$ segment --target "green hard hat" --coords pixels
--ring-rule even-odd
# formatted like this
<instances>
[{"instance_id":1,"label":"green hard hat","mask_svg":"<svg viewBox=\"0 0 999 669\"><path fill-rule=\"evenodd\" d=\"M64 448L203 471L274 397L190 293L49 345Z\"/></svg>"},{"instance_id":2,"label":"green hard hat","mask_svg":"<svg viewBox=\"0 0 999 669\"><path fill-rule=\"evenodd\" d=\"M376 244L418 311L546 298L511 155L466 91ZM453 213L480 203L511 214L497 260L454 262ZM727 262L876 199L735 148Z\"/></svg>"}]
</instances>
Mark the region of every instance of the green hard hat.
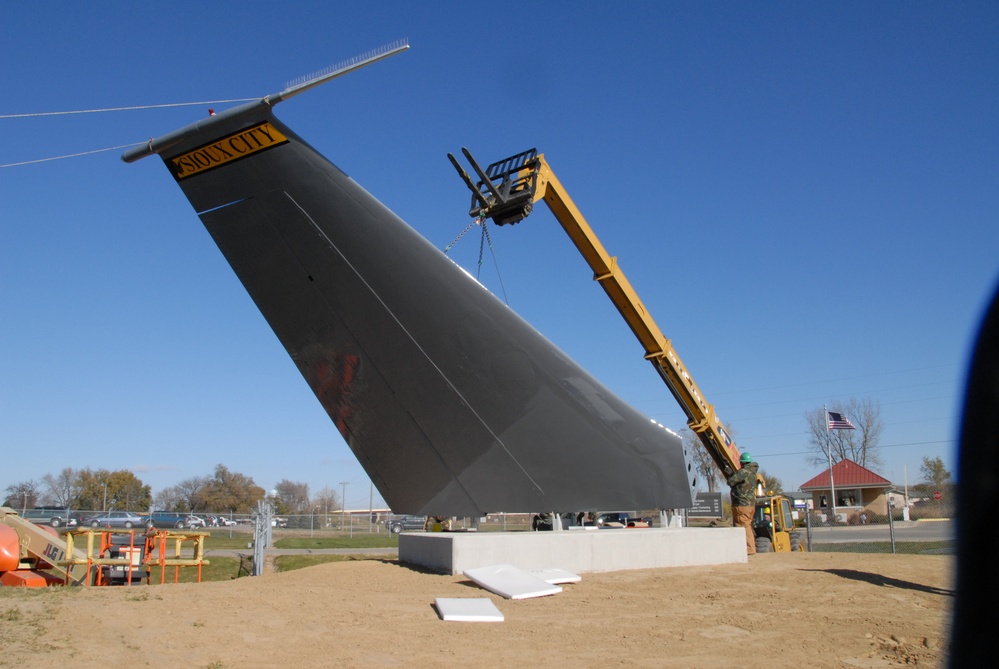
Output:
<instances>
[{"instance_id":1,"label":"green hard hat","mask_svg":"<svg viewBox=\"0 0 999 669\"><path fill-rule=\"evenodd\" d=\"M747 452L743 452L740 457L740 463L748 463L752 462L752 456Z\"/></svg>"}]
</instances>

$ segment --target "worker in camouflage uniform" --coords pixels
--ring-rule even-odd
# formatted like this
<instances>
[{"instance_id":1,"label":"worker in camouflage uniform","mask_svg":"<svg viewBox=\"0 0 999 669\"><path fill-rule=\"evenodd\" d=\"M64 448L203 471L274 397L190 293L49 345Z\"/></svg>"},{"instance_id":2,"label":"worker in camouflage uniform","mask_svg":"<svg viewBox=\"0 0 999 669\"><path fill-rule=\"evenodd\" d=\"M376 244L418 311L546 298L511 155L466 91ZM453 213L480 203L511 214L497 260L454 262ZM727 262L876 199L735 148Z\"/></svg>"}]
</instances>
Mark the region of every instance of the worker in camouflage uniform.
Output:
<instances>
[{"instance_id":1,"label":"worker in camouflage uniform","mask_svg":"<svg viewBox=\"0 0 999 669\"><path fill-rule=\"evenodd\" d=\"M745 528L747 554L752 555L756 554L755 537L751 524L755 510L758 463L754 462L749 453L743 452L740 458L741 469L727 477L727 482L731 489L731 500L734 526Z\"/></svg>"}]
</instances>

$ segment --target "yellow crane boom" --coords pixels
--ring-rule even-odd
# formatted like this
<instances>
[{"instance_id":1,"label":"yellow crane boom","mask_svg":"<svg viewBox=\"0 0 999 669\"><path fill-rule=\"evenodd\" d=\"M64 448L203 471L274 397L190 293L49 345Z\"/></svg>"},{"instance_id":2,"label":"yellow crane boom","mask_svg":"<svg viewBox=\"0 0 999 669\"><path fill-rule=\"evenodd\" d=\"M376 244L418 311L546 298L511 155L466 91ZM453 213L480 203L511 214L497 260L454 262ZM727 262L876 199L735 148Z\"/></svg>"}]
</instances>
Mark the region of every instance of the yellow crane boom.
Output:
<instances>
[{"instance_id":1,"label":"yellow crane boom","mask_svg":"<svg viewBox=\"0 0 999 669\"><path fill-rule=\"evenodd\" d=\"M741 468L739 450L699 388L669 340L665 336L639 298L615 258L608 253L549 166L543 155L532 149L492 164L483 172L467 150L463 148L463 153L481 180L474 183L452 154L447 156L472 192L471 217L492 219L498 226L517 223L530 214L536 202L543 200L593 271L595 280L600 284L645 350L645 358L650 361L686 414L689 428L695 433L721 471L734 472Z\"/></svg>"}]
</instances>

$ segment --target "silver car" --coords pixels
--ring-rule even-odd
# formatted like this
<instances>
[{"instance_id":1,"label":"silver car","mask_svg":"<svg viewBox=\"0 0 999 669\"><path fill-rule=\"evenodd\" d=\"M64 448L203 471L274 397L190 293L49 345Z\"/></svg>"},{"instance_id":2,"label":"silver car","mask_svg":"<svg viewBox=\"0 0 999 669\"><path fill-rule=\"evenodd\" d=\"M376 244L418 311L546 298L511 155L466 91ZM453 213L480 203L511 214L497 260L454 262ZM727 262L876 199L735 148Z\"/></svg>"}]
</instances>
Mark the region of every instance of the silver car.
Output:
<instances>
[{"instance_id":1,"label":"silver car","mask_svg":"<svg viewBox=\"0 0 999 669\"><path fill-rule=\"evenodd\" d=\"M151 527L151 521L146 517L127 511L111 511L91 518L89 522L92 527L106 527L130 529L134 527Z\"/></svg>"}]
</instances>

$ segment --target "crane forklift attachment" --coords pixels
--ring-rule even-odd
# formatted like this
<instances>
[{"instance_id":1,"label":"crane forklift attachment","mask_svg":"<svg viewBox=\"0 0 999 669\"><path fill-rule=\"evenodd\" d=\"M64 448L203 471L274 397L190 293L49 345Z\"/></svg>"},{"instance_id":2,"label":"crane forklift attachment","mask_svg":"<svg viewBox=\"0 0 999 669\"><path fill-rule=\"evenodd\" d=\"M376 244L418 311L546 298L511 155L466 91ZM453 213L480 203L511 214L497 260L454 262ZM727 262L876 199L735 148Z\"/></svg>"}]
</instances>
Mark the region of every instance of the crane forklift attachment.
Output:
<instances>
[{"instance_id":1,"label":"crane forklift attachment","mask_svg":"<svg viewBox=\"0 0 999 669\"><path fill-rule=\"evenodd\" d=\"M472 201L469 215L475 218L491 218L496 225L516 224L528 216L532 212L537 183L538 170L537 149L533 148L492 164L484 172L467 149L463 147L462 152L480 179L477 183L473 182L457 160L450 152L446 155L472 193Z\"/></svg>"}]
</instances>

